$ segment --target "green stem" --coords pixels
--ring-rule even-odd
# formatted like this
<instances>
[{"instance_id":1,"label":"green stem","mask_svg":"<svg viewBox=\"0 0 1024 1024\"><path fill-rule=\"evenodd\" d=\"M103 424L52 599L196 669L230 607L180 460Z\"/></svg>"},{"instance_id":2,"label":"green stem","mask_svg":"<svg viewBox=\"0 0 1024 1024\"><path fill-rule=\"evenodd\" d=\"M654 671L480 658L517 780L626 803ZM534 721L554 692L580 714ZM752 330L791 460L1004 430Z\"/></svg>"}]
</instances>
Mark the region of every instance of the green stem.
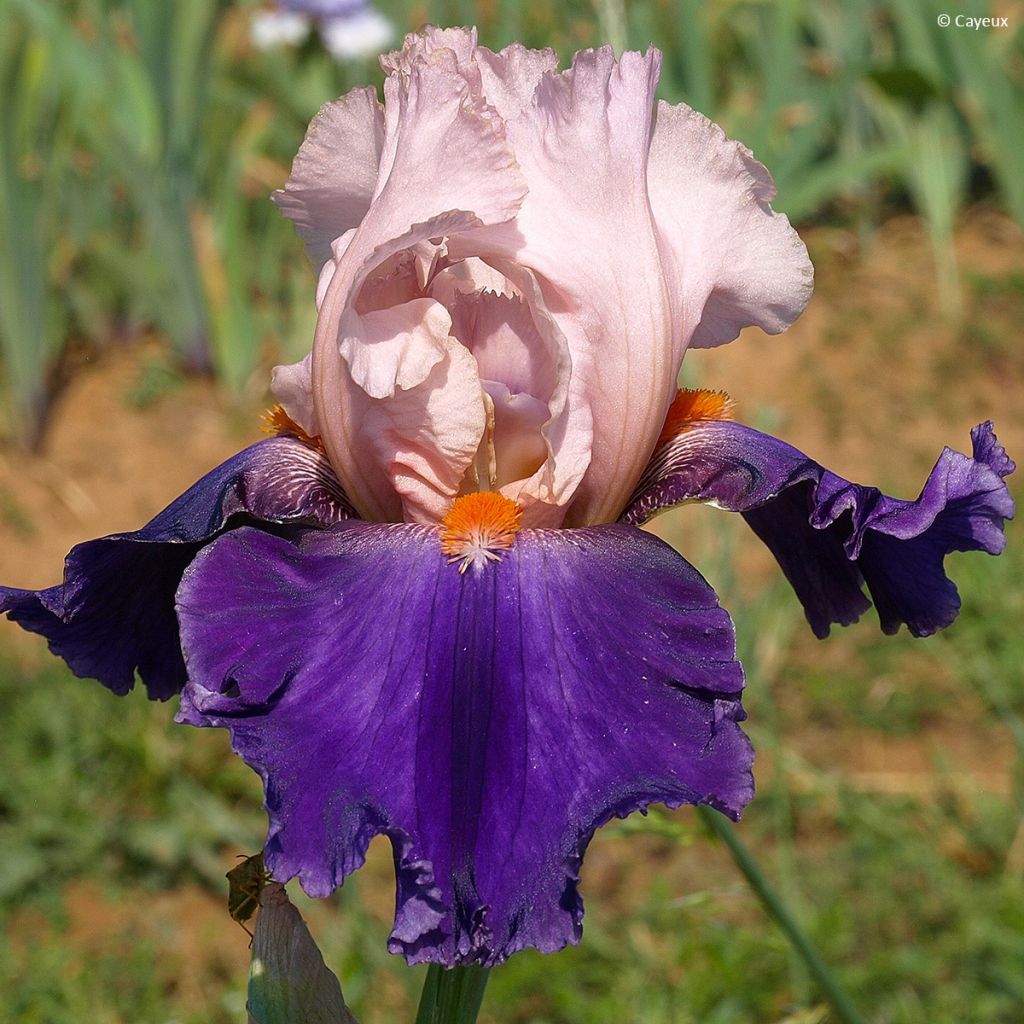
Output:
<instances>
[{"instance_id":1,"label":"green stem","mask_svg":"<svg viewBox=\"0 0 1024 1024\"><path fill-rule=\"evenodd\" d=\"M474 966L446 969L431 963L424 983L415 1024L475 1024L483 998L489 974L489 969Z\"/></svg>"},{"instance_id":2,"label":"green stem","mask_svg":"<svg viewBox=\"0 0 1024 1024\"><path fill-rule=\"evenodd\" d=\"M845 1024L864 1024L863 1019L838 983L814 946L773 888L750 852L742 842L733 827L721 814L701 805L697 810L702 819L727 846L735 862L767 912L783 932L804 962L839 1021Z\"/></svg>"}]
</instances>

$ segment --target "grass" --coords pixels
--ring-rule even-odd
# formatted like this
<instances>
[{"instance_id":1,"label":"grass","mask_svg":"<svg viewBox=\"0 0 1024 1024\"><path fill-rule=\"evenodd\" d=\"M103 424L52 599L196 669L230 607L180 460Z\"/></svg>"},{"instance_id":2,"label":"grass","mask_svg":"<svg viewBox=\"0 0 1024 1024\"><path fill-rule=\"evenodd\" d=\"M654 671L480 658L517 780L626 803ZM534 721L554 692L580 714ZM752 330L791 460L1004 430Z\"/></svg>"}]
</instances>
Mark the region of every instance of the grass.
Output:
<instances>
[{"instance_id":1,"label":"grass","mask_svg":"<svg viewBox=\"0 0 1024 1024\"><path fill-rule=\"evenodd\" d=\"M739 829L868 1020L880 1024L1016 1021L1024 995L1019 966L1024 950L1024 799L1024 697L1019 686L1022 551L1012 543L1004 557L955 559L965 610L952 630L927 642L884 638L866 621L821 645L805 637L795 602L780 585L744 604L730 566L747 541L741 523L736 526L690 555L732 600L749 673L750 732L759 751L759 794ZM247 939L227 916L224 873L238 851L258 849L263 828L258 779L229 753L226 734L172 725L172 706L149 704L139 692L119 700L48 659L29 671L0 660L0 737L5 769L0 779L0 915L8 921L0 963L0 1020L15 1022L224 1022L241 1020ZM493 973L481 1020L517 1024L578 1024L617 1019L670 1024L825 1020L816 995L720 845L686 809L610 825L593 842L583 874L588 910L583 945L551 957L527 951ZM296 897L357 1015L365 1024L411 1019L422 975L383 952L391 908L389 850L377 841L367 867L331 900L317 903ZM858 743L872 744L884 753L873 775L850 758ZM884 754L911 750L925 770L885 762Z\"/></svg>"}]
</instances>

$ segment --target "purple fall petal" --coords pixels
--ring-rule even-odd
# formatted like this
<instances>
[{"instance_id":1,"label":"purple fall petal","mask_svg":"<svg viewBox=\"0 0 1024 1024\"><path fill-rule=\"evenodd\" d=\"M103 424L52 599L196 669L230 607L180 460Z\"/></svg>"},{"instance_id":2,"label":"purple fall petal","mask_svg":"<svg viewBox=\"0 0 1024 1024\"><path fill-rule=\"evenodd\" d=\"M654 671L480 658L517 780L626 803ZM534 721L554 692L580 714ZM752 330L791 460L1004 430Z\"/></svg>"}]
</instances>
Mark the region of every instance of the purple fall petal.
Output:
<instances>
[{"instance_id":1,"label":"purple fall petal","mask_svg":"<svg viewBox=\"0 0 1024 1024\"><path fill-rule=\"evenodd\" d=\"M742 669L735 659L732 623L701 576L659 539L620 525L565 531L523 531L500 562L462 574L441 555L437 531L427 527L352 522L287 540L245 528L219 539L193 561L178 592L178 609L189 670L179 721L231 729L235 750L264 777L270 824L266 861L278 880L297 876L308 893L324 897L362 863L368 843L379 832L390 837L396 854L397 908L390 948L413 962L496 964L528 944L549 952L580 938L582 911L577 885L583 850L597 826L650 804L707 803L736 818L752 795L751 747L740 729Z\"/></svg>"},{"instance_id":2,"label":"purple fall petal","mask_svg":"<svg viewBox=\"0 0 1024 1024\"><path fill-rule=\"evenodd\" d=\"M0 610L27 630L45 635L53 652L64 658L76 675L97 679L120 696L133 688L137 669L151 698L165 700L180 690L186 678L174 612L174 596L183 572L198 550L235 518L240 522L330 524L353 514L338 482L322 454L290 437L280 436L256 443L212 471L138 531L114 535L77 545L66 557L64 583L39 591L0 587Z\"/></svg>"},{"instance_id":3,"label":"purple fall petal","mask_svg":"<svg viewBox=\"0 0 1024 1024\"><path fill-rule=\"evenodd\" d=\"M726 510L740 512L776 557L802 603L814 633L826 637L833 622L848 626L871 605L860 589L866 583L886 633L895 633L904 622L914 636L927 636L950 624L959 610L959 595L942 568L945 555L953 551L981 550L997 555L1005 545L1003 522L1014 515L1014 504L1002 479L1016 468L996 440L990 421L972 429L973 459L947 448L941 454L919 497L912 502L891 498L874 488L853 484L827 470L790 445L738 423L718 420L699 422L657 450L620 521L638 526L659 510L689 500L707 501Z\"/></svg>"}]
</instances>

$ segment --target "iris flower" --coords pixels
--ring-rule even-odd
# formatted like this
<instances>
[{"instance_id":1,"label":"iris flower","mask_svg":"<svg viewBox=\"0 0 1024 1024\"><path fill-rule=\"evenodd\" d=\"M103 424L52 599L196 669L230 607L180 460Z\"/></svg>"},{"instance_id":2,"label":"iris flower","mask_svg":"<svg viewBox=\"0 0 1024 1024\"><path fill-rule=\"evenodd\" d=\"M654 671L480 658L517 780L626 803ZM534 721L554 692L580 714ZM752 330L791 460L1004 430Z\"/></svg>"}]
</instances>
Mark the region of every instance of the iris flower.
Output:
<instances>
[{"instance_id":1,"label":"iris flower","mask_svg":"<svg viewBox=\"0 0 1024 1024\"><path fill-rule=\"evenodd\" d=\"M392 41L394 32L392 25L368 0L278 0L276 9L257 10L251 22L251 33L254 44L264 50L280 46L301 44L307 37L314 23L326 49L338 62L377 55Z\"/></svg>"},{"instance_id":2,"label":"iris flower","mask_svg":"<svg viewBox=\"0 0 1024 1024\"><path fill-rule=\"evenodd\" d=\"M80 544L68 555L63 583L41 591L0 589L0 607L25 628L43 634L74 671L124 695L139 676L153 699L180 693L179 722L228 728L235 751L262 776L270 826L264 857L275 878L324 897L361 865L372 837L386 834L393 846L398 899L389 947L412 962L494 965L527 945L549 952L580 939L583 908L577 885L585 848L597 827L650 805L706 804L736 819L754 794L732 623L709 584L675 551L639 526L661 509L698 500L741 515L777 558L817 635L854 621L874 602L884 631L929 635L954 620L959 598L942 565L948 551L1000 551L1013 506L1003 479L1014 468L987 423L974 428L972 456L944 449L917 500L899 500L842 479L784 442L733 421L723 394L676 390L684 350L728 343L748 324L779 333L803 311L813 283L805 248L785 217L772 211L773 181L749 151L691 108L654 102L661 54L584 51L561 73L552 51L479 48L474 31L428 29L385 58L384 105L372 89L356 89L320 111L275 202L297 226L319 275L318 324L310 356L275 373L274 433L212 471L142 529Z\"/></svg>"}]
</instances>

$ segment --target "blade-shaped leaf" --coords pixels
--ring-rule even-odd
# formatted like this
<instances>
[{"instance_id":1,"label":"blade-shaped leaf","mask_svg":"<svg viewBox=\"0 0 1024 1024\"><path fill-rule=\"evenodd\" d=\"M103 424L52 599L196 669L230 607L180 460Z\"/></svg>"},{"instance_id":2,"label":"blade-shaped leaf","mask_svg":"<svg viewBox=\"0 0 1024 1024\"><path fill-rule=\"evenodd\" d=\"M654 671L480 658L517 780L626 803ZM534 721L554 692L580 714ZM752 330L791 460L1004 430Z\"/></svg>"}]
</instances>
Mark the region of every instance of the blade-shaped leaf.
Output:
<instances>
[{"instance_id":1,"label":"blade-shaped leaf","mask_svg":"<svg viewBox=\"0 0 1024 1024\"><path fill-rule=\"evenodd\" d=\"M346 1007L338 980L326 966L321 954L297 909L291 904L283 885L271 882L263 889L253 943L248 992L249 1024L359 1024Z\"/></svg>"}]
</instances>

